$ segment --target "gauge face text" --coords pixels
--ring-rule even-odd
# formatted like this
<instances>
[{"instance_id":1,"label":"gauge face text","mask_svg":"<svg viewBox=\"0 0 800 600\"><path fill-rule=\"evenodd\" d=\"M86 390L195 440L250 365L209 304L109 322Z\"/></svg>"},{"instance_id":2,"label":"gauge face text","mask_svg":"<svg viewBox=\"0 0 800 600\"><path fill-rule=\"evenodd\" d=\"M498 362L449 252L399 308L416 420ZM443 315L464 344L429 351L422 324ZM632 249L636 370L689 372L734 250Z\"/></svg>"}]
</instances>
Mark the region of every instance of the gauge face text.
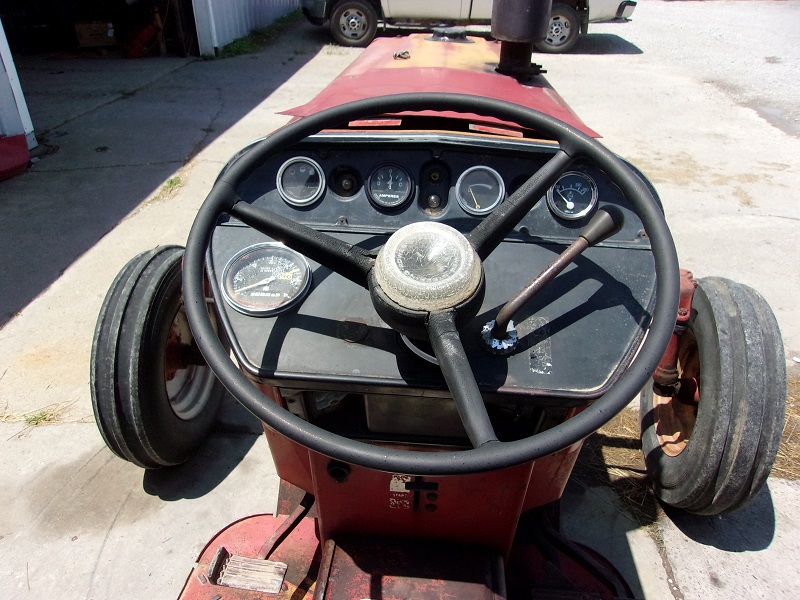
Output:
<instances>
[{"instance_id":1,"label":"gauge face text","mask_svg":"<svg viewBox=\"0 0 800 600\"><path fill-rule=\"evenodd\" d=\"M475 166L462 173L456 184L456 195L459 205L467 212L473 215L480 216L487 215L501 203L505 196L505 185L500 175L495 170L485 166Z\"/></svg>"},{"instance_id":2,"label":"gauge face text","mask_svg":"<svg viewBox=\"0 0 800 600\"><path fill-rule=\"evenodd\" d=\"M274 315L289 309L305 297L309 289L311 281L310 267L303 256L281 244L273 243L266 243L249 247L235 255L224 268L222 279L222 289L224 297L231 306L244 314L259 316Z\"/></svg>"},{"instance_id":3,"label":"gauge face text","mask_svg":"<svg viewBox=\"0 0 800 600\"><path fill-rule=\"evenodd\" d=\"M376 169L369 177L367 192L370 199L377 207L388 209L398 208L411 198L413 190L413 182L409 174L402 168L396 165L384 165Z\"/></svg>"},{"instance_id":4,"label":"gauge face text","mask_svg":"<svg viewBox=\"0 0 800 600\"><path fill-rule=\"evenodd\" d=\"M579 171L571 171L563 174L547 192L547 202L551 210L556 216L568 220L574 220L582 218L592 212L597 203L598 194L596 182L589 176Z\"/></svg>"},{"instance_id":5,"label":"gauge face text","mask_svg":"<svg viewBox=\"0 0 800 600\"><path fill-rule=\"evenodd\" d=\"M308 206L317 201L323 194L325 187L325 178L321 166L311 159L304 157L288 159L281 167L277 176L277 185L280 195L288 204L296 206Z\"/></svg>"}]
</instances>

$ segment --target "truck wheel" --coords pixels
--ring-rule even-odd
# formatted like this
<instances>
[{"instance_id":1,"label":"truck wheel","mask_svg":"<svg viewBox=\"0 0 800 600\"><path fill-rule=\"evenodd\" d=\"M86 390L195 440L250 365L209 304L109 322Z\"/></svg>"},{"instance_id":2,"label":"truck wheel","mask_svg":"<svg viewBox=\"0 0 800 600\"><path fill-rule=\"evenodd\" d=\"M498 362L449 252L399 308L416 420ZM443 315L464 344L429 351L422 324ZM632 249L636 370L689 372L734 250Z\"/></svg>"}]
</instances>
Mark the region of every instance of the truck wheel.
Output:
<instances>
[{"instance_id":1,"label":"truck wheel","mask_svg":"<svg viewBox=\"0 0 800 600\"><path fill-rule=\"evenodd\" d=\"M545 39L535 44L536 49L544 53L561 53L569 51L576 43L580 33L581 22L575 9L568 5L560 3L552 3L550 23Z\"/></svg>"},{"instance_id":2,"label":"truck wheel","mask_svg":"<svg viewBox=\"0 0 800 600\"><path fill-rule=\"evenodd\" d=\"M183 247L165 246L138 255L123 268L109 289L98 317L91 354L91 390L95 420L106 445L118 456L147 469L179 464L186 461L207 436L212 428L224 389L212 372L200 359L184 311L181 293Z\"/></svg>"},{"instance_id":3,"label":"truck wheel","mask_svg":"<svg viewBox=\"0 0 800 600\"><path fill-rule=\"evenodd\" d=\"M679 339L678 367L681 387L675 397L658 396L649 385L640 396L642 447L648 472L657 495L665 503L696 514L713 515L734 511L744 506L756 496L766 481L776 456L784 424L786 395L786 368L782 340L775 317L765 300L751 288L722 278L700 279L694 294L688 329Z\"/></svg>"},{"instance_id":4,"label":"truck wheel","mask_svg":"<svg viewBox=\"0 0 800 600\"><path fill-rule=\"evenodd\" d=\"M368 45L376 35L378 18L375 9L369 3L356 0L342 0L335 7L331 15L330 24L331 32L335 41L341 45L353 47L363 47Z\"/></svg>"}]
</instances>

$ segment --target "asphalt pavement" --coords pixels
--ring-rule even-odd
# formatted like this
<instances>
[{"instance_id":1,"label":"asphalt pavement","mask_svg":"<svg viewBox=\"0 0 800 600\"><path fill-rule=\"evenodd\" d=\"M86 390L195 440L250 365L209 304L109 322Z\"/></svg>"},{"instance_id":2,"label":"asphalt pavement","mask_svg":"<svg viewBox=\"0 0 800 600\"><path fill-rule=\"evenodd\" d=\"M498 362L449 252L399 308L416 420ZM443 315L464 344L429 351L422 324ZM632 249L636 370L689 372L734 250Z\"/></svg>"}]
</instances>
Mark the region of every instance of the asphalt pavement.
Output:
<instances>
[{"instance_id":1,"label":"asphalt pavement","mask_svg":"<svg viewBox=\"0 0 800 600\"><path fill-rule=\"evenodd\" d=\"M81 58L58 56L17 58L17 67L37 131L43 136L40 158L24 175L0 184L0 506L0 598L175 598L205 542L223 525L244 515L273 510L277 483L267 447L251 417L227 403L218 428L196 457L182 467L147 473L114 457L105 447L93 423L88 383L91 339L100 304L117 271L135 254L159 244L184 243L194 214L224 163L243 145L287 122L276 112L307 102L361 52L332 46L324 31L298 21L275 43L256 54L222 60ZM776 310L789 360L800 355L800 318L795 306L800 293L800 208L794 195L800 187L800 141L797 128L800 2L666 2L642 0L629 23L594 24L570 55L534 57L547 68L547 78L588 125L602 134L607 145L642 169L659 189L683 264L698 276L723 275L757 288ZM609 486L571 484L565 497L565 529L610 557L646 598L793 598L800 550L798 483L773 478L754 504L734 515L710 518L655 512L647 523L631 515ZM753 30L769 30L772 35L753 36Z\"/></svg>"}]
</instances>

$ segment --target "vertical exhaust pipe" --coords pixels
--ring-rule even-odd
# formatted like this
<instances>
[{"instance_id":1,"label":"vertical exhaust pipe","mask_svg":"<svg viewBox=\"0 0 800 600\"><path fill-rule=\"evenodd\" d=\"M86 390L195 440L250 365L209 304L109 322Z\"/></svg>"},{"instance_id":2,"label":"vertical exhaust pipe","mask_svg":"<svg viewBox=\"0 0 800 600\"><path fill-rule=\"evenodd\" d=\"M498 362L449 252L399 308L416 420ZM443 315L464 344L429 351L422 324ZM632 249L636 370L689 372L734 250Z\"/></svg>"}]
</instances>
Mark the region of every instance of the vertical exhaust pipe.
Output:
<instances>
[{"instance_id":1,"label":"vertical exhaust pipe","mask_svg":"<svg viewBox=\"0 0 800 600\"><path fill-rule=\"evenodd\" d=\"M531 57L534 43L545 39L549 24L552 5L552 0L493 0L491 33L494 38L501 41L500 61L497 69L499 73L512 76L520 80L526 80L542 72L540 66L531 64Z\"/></svg>"}]
</instances>

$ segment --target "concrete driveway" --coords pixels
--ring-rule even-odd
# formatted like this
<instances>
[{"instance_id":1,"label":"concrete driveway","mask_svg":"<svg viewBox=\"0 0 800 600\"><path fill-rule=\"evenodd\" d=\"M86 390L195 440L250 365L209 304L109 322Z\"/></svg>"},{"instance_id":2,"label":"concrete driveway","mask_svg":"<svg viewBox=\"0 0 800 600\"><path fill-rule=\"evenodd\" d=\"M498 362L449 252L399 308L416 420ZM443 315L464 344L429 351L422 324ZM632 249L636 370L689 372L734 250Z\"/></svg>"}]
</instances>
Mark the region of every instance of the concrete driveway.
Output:
<instances>
[{"instance_id":1,"label":"concrete driveway","mask_svg":"<svg viewBox=\"0 0 800 600\"><path fill-rule=\"evenodd\" d=\"M136 253L159 244L184 243L194 213L225 161L244 144L286 122L276 112L308 101L360 53L329 45L325 32L298 21L275 44L254 55L219 61L22 58L17 64L37 130L45 136L43 157L24 175L0 184L0 456L0 598L175 598L204 543L222 526L243 515L273 511L277 482L258 424L234 405L226 405L217 431L192 461L178 468L146 473L110 454L93 424L89 386L89 356L94 323L105 292L119 269ZM797 92L783 98L800 68L797 45L788 43L800 17L799 2L678 3L643 0L630 23L596 24L569 56L534 56L548 68L547 78L609 146L641 168L659 189L683 264L699 276L724 275L757 288L775 308L789 357L800 355L800 323L795 306L800 293L800 208L794 196L800 187L800 142L796 128ZM745 511L721 518L667 517L656 511L646 524L631 516L608 485L571 485L565 498L566 530L612 558L646 598L792 597L798 585L798 484L772 478L766 491ZM786 23L783 35L751 41L739 23L760 24Z\"/></svg>"}]
</instances>

